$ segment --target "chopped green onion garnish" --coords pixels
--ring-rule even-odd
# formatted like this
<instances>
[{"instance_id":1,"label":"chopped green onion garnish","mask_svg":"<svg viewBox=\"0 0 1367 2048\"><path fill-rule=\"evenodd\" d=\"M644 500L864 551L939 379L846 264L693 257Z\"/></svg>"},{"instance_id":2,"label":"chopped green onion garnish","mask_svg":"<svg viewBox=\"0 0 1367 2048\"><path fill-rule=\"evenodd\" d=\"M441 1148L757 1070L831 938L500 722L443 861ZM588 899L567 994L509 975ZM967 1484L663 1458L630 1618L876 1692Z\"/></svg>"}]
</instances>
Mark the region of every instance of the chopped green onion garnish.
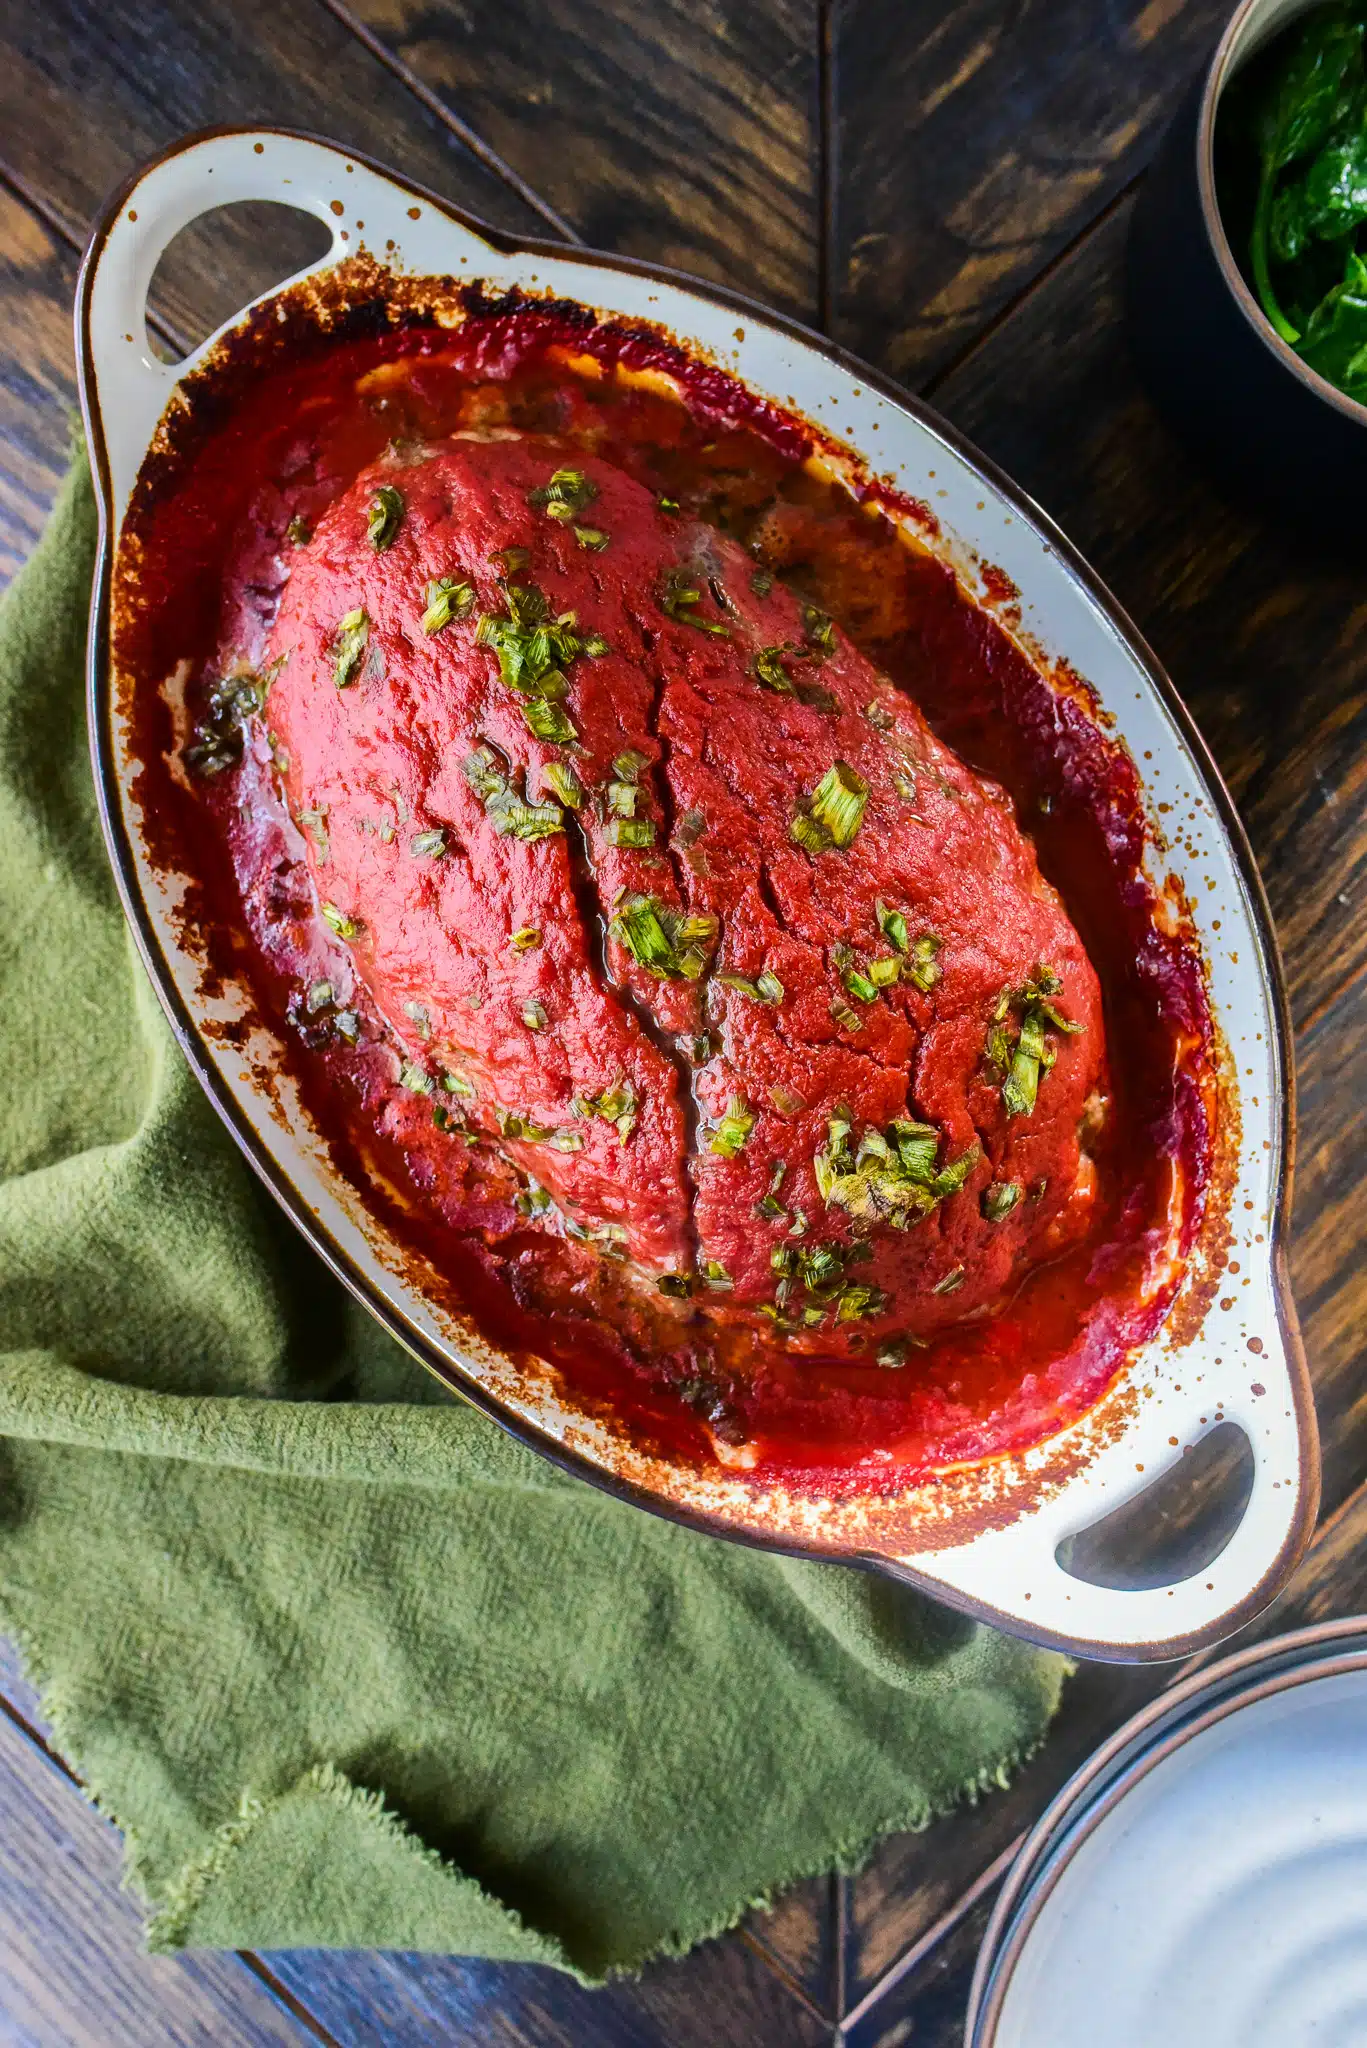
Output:
<instances>
[{"instance_id":1,"label":"chopped green onion garnish","mask_svg":"<svg viewBox=\"0 0 1367 2048\"><path fill-rule=\"evenodd\" d=\"M419 1065L413 1062L405 1062L399 1075L400 1085L407 1090L416 1094L428 1094L432 1092L433 1083L430 1075Z\"/></svg>"},{"instance_id":2,"label":"chopped green onion garnish","mask_svg":"<svg viewBox=\"0 0 1367 2048\"><path fill-rule=\"evenodd\" d=\"M881 898L875 902L875 913L880 930L891 945L903 956L911 950L906 919L902 912L884 903Z\"/></svg>"},{"instance_id":3,"label":"chopped green onion garnish","mask_svg":"<svg viewBox=\"0 0 1367 2048\"><path fill-rule=\"evenodd\" d=\"M504 578L517 574L529 564L531 557L528 548L518 545L512 545L490 554L487 559L496 565Z\"/></svg>"},{"instance_id":4,"label":"chopped green onion garnish","mask_svg":"<svg viewBox=\"0 0 1367 2048\"><path fill-rule=\"evenodd\" d=\"M312 528L302 514L296 513L291 518L286 529L286 536L293 546L305 546L312 538Z\"/></svg>"},{"instance_id":5,"label":"chopped green onion garnish","mask_svg":"<svg viewBox=\"0 0 1367 2048\"><path fill-rule=\"evenodd\" d=\"M992 1184L982 1195L982 1213L988 1222L999 1223L1010 1215L1022 1198L1022 1190L1019 1184L1012 1182Z\"/></svg>"},{"instance_id":6,"label":"chopped green onion garnish","mask_svg":"<svg viewBox=\"0 0 1367 2048\"><path fill-rule=\"evenodd\" d=\"M567 744L578 738L577 729L559 704L534 697L521 706L524 719L530 731L537 737L556 744Z\"/></svg>"},{"instance_id":7,"label":"chopped green onion garnish","mask_svg":"<svg viewBox=\"0 0 1367 2048\"><path fill-rule=\"evenodd\" d=\"M661 511L667 514L677 514L681 509L679 501L665 495L660 495L657 499L657 503Z\"/></svg>"},{"instance_id":8,"label":"chopped green onion garnish","mask_svg":"<svg viewBox=\"0 0 1367 2048\"><path fill-rule=\"evenodd\" d=\"M455 1069L444 1074L442 1081L443 1088L465 1100L474 1101L478 1093L475 1086L461 1070Z\"/></svg>"},{"instance_id":9,"label":"chopped green onion garnish","mask_svg":"<svg viewBox=\"0 0 1367 2048\"><path fill-rule=\"evenodd\" d=\"M943 940L936 934L924 933L913 942L905 969L906 976L923 992L927 993L942 979L943 971L936 958L943 947Z\"/></svg>"},{"instance_id":10,"label":"chopped green onion garnish","mask_svg":"<svg viewBox=\"0 0 1367 2048\"><path fill-rule=\"evenodd\" d=\"M686 1298L693 1292L693 1281L691 1275L676 1273L666 1273L658 1276L656 1282L657 1289L663 1295L673 1298Z\"/></svg>"},{"instance_id":11,"label":"chopped green onion garnish","mask_svg":"<svg viewBox=\"0 0 1367 2048\"><path fill-rule=\"evenodd\" d=\"M330 854L330 844L326 827L327 817L326 810L319 808L302 809L298 814L298 821L308 832L313 841L322 861L326 861Z\"/></svg>"},{"instance_id":12,"label":"chopped green onion garnish","mask_svg":"<svg viewBox=\"0 0 1367 2048\"><path fill-rule=\"evenodd\" d=\"M609 933L638 963L661 978L698 980L705 970L708 954L716 941L718 922L715 916L681 913L651 897L637 896L624 897L609 922Z\"/></svg>"},{"instance_id":13,"label":"chopped green onion garnish","mask_svg":"<svg viewBox=\"0 0 1367 2048\"><path fill-rule=\"evenodd\" d=\"M393 542L404 514L405 502L402 493L392 486L385 485L379 488L367 508L367 533L372 546L377 553L386 550Z\"/></svg>"},{"instance_id":14,"label":"chopped green onion garnish","mask_svg":"<svg viewBox=\"0 0 1367 2048\"><path fill-rule=\"evenodd\" d=\"M869 961L867 965L868 977L878 989L894 986L900 978L902 962L895 956L882 956Z\"/></svg>"},{"instance_id":15,"label":"chopped green onion garnish","mask_svg":"<svg viewBox=\"0 0 1367 2048\"><path fill-rule=\"evenodd\" d=\"M639 790L633 781L613 781L608 784L606 795L607 808L611 814L625 818L634 818Z\"/></svg>"},{"instance_id":16,"label":"chopped green onion garnish","mask_svg":"<svg viewBox=\"0 0 1367 2048\"><path fill-rule=\"evenodd\" d=\"M965 1268L961 1265L957 1265L944 1275L931 1291L936 1295L941 1296L948 1295L959 1290L965 1282Z\"/></svg>"},{"instance_id":17,"label":"chopped green onion garnish","mask_svg":"<svg viewBox=\"0 0 1367 2048\"><path fill-rule=\"evenodd\" d=\"M857 1013L853 1012L843 1000L837 999L830 1006L831 1015L837 1024L846 1029L856 1031L862 1028L861 1020Z\"/></svg>"},{"instance_id":18,"label":"chopped green onion garnish","mask_svg":"<svg viewBox=\"0 0 1367 2048\"><path fill-rule=\"evenodd\" d=\"M345 940L355 939L359 932L361 924L330 901L322 904L321 908L324 919L336 935Z\"/></svg>"},{"instance_id":19,"label":"chopped green onion garnish","mask_svg":"<svg viewBox=\"0 0 1367 2048\"><path fill-rule=\"evenodd\" d=\"M553 1149L566 1153L573 1153L583 1149L585 1142L583 1134L572 1127L561 1127L554 1132L549 1142Z\"/></svg>"},{"instance_id":20,"label":"chopped green onion garnish","mask_svg":"<svg viewBox=\"0 0 1367 2048\"><path fill-rule=\"evenodd\" d=\"M803 606L803 622L807 644L819 659L824 659L835 651L834 625L830 617L814 605Z\"/></svg>"},{"instance_id":21,"label":"chopped green onion garnish","mask_svg":"<svg viewBox=\"0 0 1367 2048\"><path fill-rule=\"evenodd\" d=\"M809 852L819 852L831 847L845 848L852 842L861 825L869 793L868 784L847 764L838 760L824 775L810 794L799 803L790 825L790 835Z\"/></svg>"},{"instance_id":22,"label":"chopped green onion garnish","mask_svg":"<svg viewBox=\"0 0 1367 2048\"><path fill-rule=\"evenodd\" d=\"M783 650L776 647L762 649L755 659L753 672L764 687L779 694L793 694L794 685L783 663Z\"/></svg>"},{"instance_id":23,"label":"chopped green onion garnish","mask_svg":"<svg viewBox=\"0 0 1367 2048\"><path fill-rule=\"evenodd\" d=\"M531 1031L539 1031L545 1028L547 1021L547 1014L542 1004L538 1001L533 1001L523 1006L521 1013L522 1021Z\"/></svg>"},{"instance_id":24,"label":"chopped green onion garnish","mask_svg":"<svg viewBox=\"0 0 1367 2048\"><path fill-rule=\"evenodd\" d=\"M582 807L586 793L584 787L572 765L552 761L543 764L540 771L542 785L550 790L563 804L572 809Z\"/></svg>"},{"instance_id":25,"label":"chopped green onion garnish","mask_svg":"<svg viewBox=\"0 0 1367 2048\"><path fill-rule=\"evenodd\" d=\"M528 502L534 506L543 509L551 516L565 519L583 510L598 494L597 486L580 469L563 467L553 473L548 484L529 493Z\"/></svg>"},{"instance_id":26,"label":"chopped green onion garnish","mask_svg":"<svg viewBox=\"0 0 1367 2048\"><path fill-rule=\"evenodd\" d=\"M426 607L421 618L421 626L424 633L430 636L442 630L454 620L464 618L472 610L475 597L474 587L469 581L450 577L441 577L427 582L425 593Z\"/></svg>"},{"instance_id":27,"label":"chopped green onion garnish","mask_svg":"<svg viewBox=\"0 0 1367 2048\"><path fill-rule=\"evenodd\" d=\"M724 623L705 619L697 615L696 607L701 603L703 593L700 585L692 581L688 573L682 569L669 572L663 584L659 601L662 609L676 622L691 626L717 637L730 637L730 628Z\"/></svg>"},{"instance_id":28,"label":"chopped green onion garnish","mask_svg":"<svg viewBox=\"0 0 1367 2048\"><path fill-rule=\"evenodd\" d=\"M315 1014L320 1010L330 1006L334 1000L332 983L327 980L321 980L310 985L306 997L306 1008L310 1014Z\"/></svg>"},{"instance_id":29,"label":"chopped green onion garnish","mask_svg":"<svg viewBox=\"0 0 1367 2048\"><path fill-rule=\"evenodd\" d=\"M341 689L354 683L366 650L370 629L370 622L365 607L358 607L344 616L338 624L332 647L333 673L336 686Z\"/></svg>"},{"instance_id":30,"label":"chopped green onion garnish","mask_svg":"<svg viewBox=\"0 0 1367 2048\"><path fill-rule=\"evenodd\" d=\"M845 970L842 976L843 984L849 992L865 1003L871 1003L877 999L878 989L872 980L856 967Z\"/></svg>"},{"instance_id":31,"label":"chopped green onion garnish","mask_svg":"<svg viewBox=\"0 0 1367 2048\"><path fill-rule=\"evenodd\" d=\"M751 579L751 588L754 594L762 598L770 594L774 585L774 576L765 569L758 569L753 572Z\"/></svg>"},{"instance_id":32,"label":"chopped green onion garnish","mask_svg":"<svg viewBox=\"0 0 1367 2048\"><path fill-rule=\"evenodd\" d=\"M511 935L508 943L517 953L524 953L540 946L542 942L542 933L540 927L526 926L514 931Z\"/></svg>"},{"instance_id":33,"label":"chopped green onion garnish","mask_svg":"<svg viewBox=\"0 0 1367 2048\"><path fill-rule=\"evenodd\" d=\"M702 1276L708 1286L716 1291L728 1291L733 1287L734 1283L725 1266L719 1261L708 1259L703 1261Z\"/></svg>"},{"instance_id":34,"label":"chopped green onion garnish","mask_svg":"<svg viewBox=\"0 0 1367 2048\"><path fill-rule=\"evenodd\" d=\"M440 828L434 828L415 835L409 846L410 855L415 858L439 858L447 852L447 838L445 830Z\"/></svg>"},{"instance_id":35,"label":"chopped green onion garnish","mask_svg":"<svg viewBox=\"0 0 1367 2048\"><path fill-rule=\"evenodd\" d=\"M468 782L484 804L485 809L499 836L513 836L530 841L553 835L564 830L564 813L557 803L530 805L515 789L490 748L480 747L464 760L462 768Z\"/></svg>"},{"instance_id":36,"label":"chopped green onion garnish","mask_svg":"<svg viewBox=\"0 0 1367 2048\"><path fill-rule=\"evenodd\" d=\"M657 828L653 820L641 818L619 818L610 820L605 834L612 845L624 849L645 849L655 844Z\"/></svg>"},{"instance_id":37,"label":"chopped green onion garnish","mask_svg":"<svg viewBox=\"0 0 1367 2048\"><path fill-rule=\"evenodd\" d=\"M894 729L895 721L883 706L874 700L865 707L863 714L867 721L879 731L886 732Z\"/></svg>"},{"instance_id":38,"label":"chopped green onion garnish","mask_svg":"<svg viewBox=\"0 0 1367 2048\"><path fill-rule=\"evenodd\" d=\"M645 756L633 750L625 750L614 759L613 766L615 776L622 782L632 784L637 782L641 773L648 764Z\"/></svg>"},{"instance_id":39,"label":"chopped green onion garnish","mask_svg":"<svg viewBox=\"0 0 1367 2048\"><path fill-rule=\"evenodd\" d=\"M410 1001L403 1004L404 1013L414 1024L421 1039L426 1040L430 1037L431 1028L429 1011L422 1002Z\"/></svg>"},{"instance_id":40,"label":"chopped green onion garnish","mask_svg":"<svg viewBox=\"0 0 1367 2048\"><path fill-rule=\"evenodd\" d=\"M732 1096L725 1115L710 1135L708 1148L715 1154L730 1159L736 1157L745 1145L754 1127L756 1119L749 1109L743 1096Z\"/></svg>"},{"instance_id":41,"label":"chopped green onion garnish","mask_svg":"<svg viewBox=\"0 0 1367 2048\"><path fill-rule=\"evenodd\" d=\"M574 524L572 530L576 542L581 549L594 552L601 552L606 549L610 541L610 535L603 530Z\"/></svg>"}]
</instances>

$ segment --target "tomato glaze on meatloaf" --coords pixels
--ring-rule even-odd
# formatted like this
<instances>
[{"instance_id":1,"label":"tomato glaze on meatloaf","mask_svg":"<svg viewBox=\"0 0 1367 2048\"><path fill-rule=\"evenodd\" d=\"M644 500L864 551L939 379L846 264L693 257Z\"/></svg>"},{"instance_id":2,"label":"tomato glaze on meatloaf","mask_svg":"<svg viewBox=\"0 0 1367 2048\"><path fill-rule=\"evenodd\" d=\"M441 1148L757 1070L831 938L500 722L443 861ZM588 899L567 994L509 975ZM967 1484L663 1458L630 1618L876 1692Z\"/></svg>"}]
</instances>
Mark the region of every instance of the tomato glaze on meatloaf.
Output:
<instances>
[{"instance_id":1,"label":"tomato glaze on meatloaf","mask_svg":"<svg viewBox=\"0 0 1367 2048\"><path fill-rule=\"evenodd\" d=\"M617 1258L624 1284L676 1302L678 1315L781 1333L790 1347L839 1360L873 1345L888 1364L939 1329L993 1312L1023 1275L1083 1234L1097 1183L1082 1137L1106 1106L1099 982L1007 796L936 739L912 700L733 541L583 449L506 431L391 452L358 475L296 552L267 650L270 724L321 907L439 1120L494 1141L535 1192L538 1223Z\"/></svg>"}]
</instances>

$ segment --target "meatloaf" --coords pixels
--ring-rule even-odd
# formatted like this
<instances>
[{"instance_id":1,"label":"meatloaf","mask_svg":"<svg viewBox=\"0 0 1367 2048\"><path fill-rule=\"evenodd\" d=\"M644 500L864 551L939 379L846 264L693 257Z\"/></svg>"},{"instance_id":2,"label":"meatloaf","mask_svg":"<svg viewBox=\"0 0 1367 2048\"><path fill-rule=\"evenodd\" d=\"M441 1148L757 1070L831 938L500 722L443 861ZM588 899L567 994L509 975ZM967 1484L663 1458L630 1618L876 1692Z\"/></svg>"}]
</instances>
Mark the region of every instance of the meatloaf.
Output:
<instances>
[{"instance_id":1,"label":"meatloaf","mask_svg":"<svg viewBox=\"0 0 1367 2048\"><path fill-rule=\"evenodd\" d=\"M570 1235L683 1318L747 1324L767 1341L836 1358L872 1350L888 1364L951 1323L992 1312L1022 1275L1084 1230L1096 1179L1081 1139L1104 1103L1104 1033L1097 976L1007 797L936 740L912 698L878 673L833 623L726 537L583 448L506 432L393 450L359 476L297 547L269 645L269 726L320 904L395 1048L396 1083L425 1094L454 1142L478 1132L523 1175L538 1228Z\"/></svg>"}]
</instances>

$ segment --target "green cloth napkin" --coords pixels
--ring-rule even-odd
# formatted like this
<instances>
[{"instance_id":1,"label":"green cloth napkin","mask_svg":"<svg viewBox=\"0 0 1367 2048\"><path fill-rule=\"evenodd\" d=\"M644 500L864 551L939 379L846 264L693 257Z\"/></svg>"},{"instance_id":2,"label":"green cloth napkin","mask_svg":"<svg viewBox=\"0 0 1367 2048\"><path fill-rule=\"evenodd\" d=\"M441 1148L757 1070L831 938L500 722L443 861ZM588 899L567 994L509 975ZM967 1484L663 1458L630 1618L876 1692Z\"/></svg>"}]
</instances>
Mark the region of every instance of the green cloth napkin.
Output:
<instances>
[{"instance_id":1,"label":"green cloth napkin","mask_svg":"<svg viewBox=\"0 0 1367 2048\"><path fill-rule=\"evenodd\" d=\"M673 1527L560 1474L438 1387L329 1277L258 1186L188 1072L128 941L100 838L85 745L82 669L96 521L84 459L68 477L46 536L0 608L0 1625L18 1640L65 1753L126 1836L130 1873L149 1901L152 1947L394 1946L557 1964L588 1981L688 1947L796 1878L861 1859L884 1830L912 1828L1005 1778L1041 1742L1067 1667L873 1577L766 1556Z\"/></svg>"}]
</instances>

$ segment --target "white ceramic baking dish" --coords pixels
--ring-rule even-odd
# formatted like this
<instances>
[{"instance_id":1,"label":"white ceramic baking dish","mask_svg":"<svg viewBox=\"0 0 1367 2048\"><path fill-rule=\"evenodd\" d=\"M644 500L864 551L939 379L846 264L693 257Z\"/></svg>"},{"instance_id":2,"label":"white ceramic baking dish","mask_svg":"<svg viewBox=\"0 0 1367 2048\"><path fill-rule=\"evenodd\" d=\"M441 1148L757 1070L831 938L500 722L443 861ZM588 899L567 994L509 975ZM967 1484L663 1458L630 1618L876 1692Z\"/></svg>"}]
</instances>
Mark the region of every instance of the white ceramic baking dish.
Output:
<instances>
[{"instance_id":1,"label":"white ceramic baking dish","mask_svg":"<svg viewBox=\"0 0 1367 2048\"><path fill-rule=\"evenodd\" d=\"M81 273L76 318L82 401L102 511L103 538L90 637L90 730L107 840L130 923L180 1043L229 1129L289 1215L343 1281L428 1366L523 1439L590 1479L657 1511L732 1538L879 1569L1018 1633L1089 1656L1125 1660L1173 1657L1220 1639L1275 1595L1300 1553L1317 1512L1318 1464L1313 1407L1283 1265L1293 1119L1288 1035L1275 940L1253 861L1229 800L1186 712L1134 628L1046 516L926 408L823 339L734 295L653 267L550 244L514 242L360 157L313 138L272 130L224 130L191 137L166 152L114 197L94 231ZM1138 764L1154 827L1153 882L1185 891L1207 964L1210 1003L1225 1046L1226 1128L1242 1136L1165 1329L1136 1353L1098 1406L1051 1440L973 1471L943 1476L894 1498L853 1503L670 1467L600 1419L575 1412L546 1376L500 1355L469 1321L440 1310L330 1157L289 1090L268 1107L254 1078L262 1047L234 1044L220 1027L247 1007L231 988L208 995L175 914L182 883L151 860L137 796L131 733L110 685L110 581L130 496L164 413L214 342L172 368L148 344L145 297L159 257L178 230L219 203L282 200L318 216L334 237L320 272L364 245L394 270L576 300L611 318L661 324L678 340L831 434L939 516L945 550L967 584L992 599L981 565L997 564L1020 593L1020 633L1084 677ZM1181 1582L1124 1589L1088 1583L1061 1567L1059 1546L1150 1484L1221 1418L1241 1426L1253 1450L1254 1478L1244 1515L1218 1558ZM1242 1284L1217 1300L1207 1269L1225 1230L1242 1266ZM1158 833L1158 806L1185 822L1179 844Z\"/></svg>"}]
</instances>

